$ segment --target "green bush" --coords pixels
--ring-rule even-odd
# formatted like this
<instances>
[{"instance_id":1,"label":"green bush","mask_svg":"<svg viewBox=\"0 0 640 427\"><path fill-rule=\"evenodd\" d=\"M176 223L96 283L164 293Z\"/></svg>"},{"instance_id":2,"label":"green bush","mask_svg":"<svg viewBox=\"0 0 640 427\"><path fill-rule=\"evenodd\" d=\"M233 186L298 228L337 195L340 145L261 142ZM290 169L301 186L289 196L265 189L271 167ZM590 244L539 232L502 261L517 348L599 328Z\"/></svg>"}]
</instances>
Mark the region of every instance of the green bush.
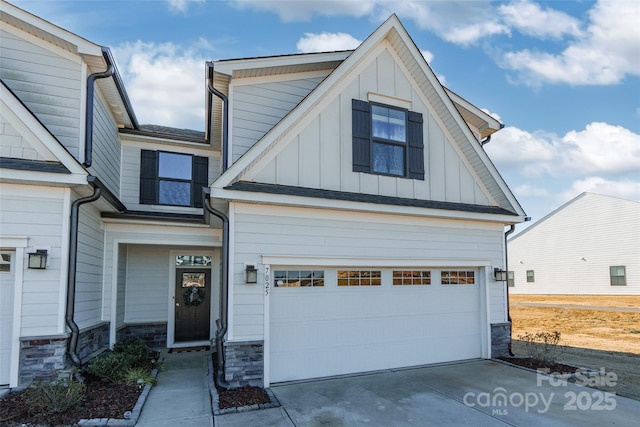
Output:
<instances>
[{"instance_id":1,"label":"green bush","mask_svg":"<svg viewBox=\"0 0 640 427\"><path fill-rule=\"evenodd\" d=\"M72 379L46 382L44 381L35 383L25 390L25 396L26 400L29 404L28 411L30 415L39 414L51 414L64 412L76 406L82 402L85 393L86 387L83 383Z\"/></svg>"},{"instance_id":2,"label":"green bush","mask_svg":"<svg viewBox=\"0 0 640 427\"><path fill-rule=\"evenodd\" d=\"M150 371L148 369L140 367L134 367L128 369L125 373L123 377L123 381L127 384L137 385L138 387L142 387L147 384L152 384L152 385L156 383L156 378L152 376Z\"/></svg>"},{"instance_id":3,"label":"green bush","mask_svg":"<svg viewBox=\"0 0 640 427\"><path fill-rule=\"evenodd\" d=\"M103 353L91 360L85 370L89 374L96 376L107 382L129 382L128 372L134 369L140 372L147 372L145 378L149 377L151 372L154 367L152 360L152 352L143 340L137 339L123 343L119 342L114 345L112 350L107 351ZM139 373L135 381L140 377Z\"/></svg>"}]
</instances>

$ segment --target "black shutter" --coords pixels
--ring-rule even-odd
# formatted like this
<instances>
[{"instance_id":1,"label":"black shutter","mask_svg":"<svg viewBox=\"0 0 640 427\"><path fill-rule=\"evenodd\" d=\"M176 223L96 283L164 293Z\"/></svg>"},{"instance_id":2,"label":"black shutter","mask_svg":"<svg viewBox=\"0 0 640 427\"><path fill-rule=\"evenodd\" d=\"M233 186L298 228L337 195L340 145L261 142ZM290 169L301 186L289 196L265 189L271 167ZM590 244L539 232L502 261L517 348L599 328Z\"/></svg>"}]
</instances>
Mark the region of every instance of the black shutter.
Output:
<instances>
[{"instance_id":1,"label":"black shutter","mask_svg":"<svg viewBox=\"0 0 640 427\"><path fill-rule=\"evenodd\" d=\"M353 144L352 148L353 156L353 172L361 172L370 173L371 169L371 122L370 103L356 99L352 99L352 128Z\"/></svg>"},{"instance_id":2,"label":"black shutter","mask_svg":"<svg viewBox=\"0 0 640 427\"><path fill-rule=\"evenodd\" d=\"M203 208L202 187L208 187L208 157L203 157L193 156L193 170L192 193L193 206L197 208Z\"/></svg>"},{"instance_id":3,"label":"black shutter","mask_svg":"<svg viewBox=\"0 0 640 427\"><path fill-rule=\"evenodd\" d=\"M409 111L408 114L408 156L409 162L408 177L412 179L424 180L425 173L424 160L423 126L423 117L421 113Z\"/></svg>"},{"instance_id":4,"label":"black shutter","mask_svg":"<svg viewBox=\"0 0 640 427\"><path fill-rule=\"evenodd\" d=\"M157 204L157 177L158 173L157 168L157 152L149 150L141 150L140 177L140 204Z\"/></svg>"}]
</instances>

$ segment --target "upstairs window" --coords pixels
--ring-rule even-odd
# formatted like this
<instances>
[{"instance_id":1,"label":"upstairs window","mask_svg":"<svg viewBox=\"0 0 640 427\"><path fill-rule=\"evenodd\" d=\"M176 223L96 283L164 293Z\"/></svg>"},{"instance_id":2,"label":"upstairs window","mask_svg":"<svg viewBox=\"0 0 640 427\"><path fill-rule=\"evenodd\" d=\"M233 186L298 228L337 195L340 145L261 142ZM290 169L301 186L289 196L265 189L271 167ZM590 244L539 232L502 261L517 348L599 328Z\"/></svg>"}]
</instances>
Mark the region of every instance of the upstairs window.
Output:
<instances>
[{"instance_id":1,"label":"upstairs window","mask_svg":"<svg viewBox=\"0 0 640 427\"><path fill-rule=\"evenodd\" d=\"M424 180L424 160L423 121L422 114L399 108L352 99L353 161L353 171L414 179Z\"/></svg>"},{"instance_id":2,"label":"upstairs window","mask_svg":"<svg viewBox=\"0 0 640 427\"><path fill-rule=\"evenodd\" d=\"M626 286L626 271L625 266L610 266L610 282L611 286Z\"/></svg>"},{"instance_id":3,"label":"upstairs window","mask_svg":"<svg viewBox=\"0 0 640 427\"><path fill-rule=\"evenodd\" d=\"M140 204L147 204L193 207L202 208L202 187L208 186L208 158L186 154L146 150L141 150L140 182Z\"/></svg>"},{"instance_id":4,"label":"upstairs window","mask_svg":"<svg viewBox=\"0 0 640 427\"><path fill-rule=\"evenodd\" d=\"M534 283L535 281L535 275L534 270L527 270L526 273L526 281L529 283Z\"/></svg>"}]
</instances>

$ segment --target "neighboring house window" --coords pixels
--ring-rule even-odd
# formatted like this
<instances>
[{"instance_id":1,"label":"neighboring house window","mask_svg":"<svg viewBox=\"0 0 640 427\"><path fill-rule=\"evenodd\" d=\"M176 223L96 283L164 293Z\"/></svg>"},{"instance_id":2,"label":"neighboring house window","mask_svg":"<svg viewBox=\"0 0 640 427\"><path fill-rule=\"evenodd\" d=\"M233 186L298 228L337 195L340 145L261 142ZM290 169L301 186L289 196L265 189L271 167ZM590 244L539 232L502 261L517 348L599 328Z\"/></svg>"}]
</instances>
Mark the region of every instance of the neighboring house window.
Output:
<instances>
[{"instance_id":1,"label":"neighboring house window","mask_svg":"<svg viewBox=\"0 0 640 427\"><path fill-rule=\"evenodd\" d=\"M611 286L626 286L626 275L625 266L610 266L610 280Z\"/></svg>"},{"instance_id":2,"label":"neighboring house window","mask_svg":"<svg viewBox=\"0 0 640 427\"><path fill-rule=\"evenodd\" d=\"M208 158L186 154L147 150L141 150L140 182L140 204L152 204L193 207L202 208L202 187L208 186Z\"/></svg>"},{"instance_id":3,"label":"neighboring house window","mask_svg":"<svg viewBox=\"0 0 640 427\"><path fill-rule=\"evenodd\" d=\"M444 285L458 285L475 284L475 271L441 271L441 283Z\"/></svg>"},{"instance_id":4,"label":"neighboring house window","mask_svg":"<svg viewBox=\"0 0 640 427\"><path fill-rule=\"evenodd\" d=\"M526 279L528 283L534 283L535 281L535 279L534 270L528 270L527 269L526 274L527 279Z\"/></svg>"},{"instance_id":5,"label":"neighboring house window","mask_svg":"<svg viewBox=\"0 0 640 427\"><path fill-rule=\"evenodd\" d=\"M394 270L393 273L393 285L431 285L431 271L420 271L398 270Z\"/></svg>"},{"instance_id":6,"label":"neighboring house window","mask_svg":"<svg viewBox=\"0 0 640 427\"><path fill-rule=\"evenodd\" d=\"M274 287L324 287L324 271L314 271L304 270L300 271L296 270L276 270L274 273Z\"/></svg>"},{"instance_id":7,"label":"neighboring house window","mask_svg":"<svg viewBox=\"0 0 640 427\"><path fill-rule=\"evenodd\" d=\"M2 253L4 254L0 254L0 273L10 273L11 271L11 256L10 254Z\"/></svg>"},{"instance_id":8,"label":"neighboring house window","mask_svg":"<svg viewBox=\"0 0 640 427\"><path fill-rule=\"evenodd\" d=\"M423 180L425 172L424 164L423 121L422 114L394 107L353 99L352 104L353 160L353 171Z\"/></svg>"},{"instance_id":9,"label":"neighboring house window","mask_svg":"<svg viewBox=\"0 0 640 427\"><path fill-rule=\"evenodd\" d=\"M338 286L381 286L381 271L361 270L339 270L337 274L338 280Z\"/></svg>"},{"instance_id":10,"label":"neighboring house window","mask_svg":"<svg viewBox=\"0 0 640 427\"><path fill-rule=\"evenodd\" d=\"M508 271L507 276L507 283L508 287L513 287L515 286L514 273L513 271Z\"/></svg>"}]
</instances>

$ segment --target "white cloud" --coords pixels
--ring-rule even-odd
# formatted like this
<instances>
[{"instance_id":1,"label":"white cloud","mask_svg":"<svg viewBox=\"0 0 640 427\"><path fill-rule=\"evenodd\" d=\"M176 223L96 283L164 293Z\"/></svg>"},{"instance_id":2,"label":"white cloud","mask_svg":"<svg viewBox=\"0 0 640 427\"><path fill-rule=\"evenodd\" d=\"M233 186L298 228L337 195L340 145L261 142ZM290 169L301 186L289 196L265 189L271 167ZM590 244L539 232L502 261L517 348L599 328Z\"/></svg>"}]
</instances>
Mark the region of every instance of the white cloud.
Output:
<instances>
[{"instance_id":1,"label":"white cloud","mask_svg":"<svg viewBox=\"0 0 640 427\"><path fill-rule=\"evenodd\" d=\"M120 71L124 80L135 111L141 124L147 123L195 129L204 129L204 102L205 90L204 71L205 57L197 53L199 47L206 46L206 41L201 41L190 49L170 43L157 44L138 41L121 45L113 50Z\"/></svg>"},{"instance_id":2,"label":"white cloud","mask_svg":"<svg viewBox=\"0 0 640 427\"><path fill-rule=\"evenodd\" d=\"M346 33L330 33L324 32L319 34L309 33L305 33L303 37L299 39L296 46L298 51L303 53L318 52L325 52L345 50L349 50L354 49L360 45L361 41Z\"/></svg>"},{"instance_id":3,"label":"white cloud","mask_svg":"<svg viewBox=\"0 0 640 427\"><path fill-rule=\"evenodd\" d=\"M256 10L276 13L283 22L310 21L314 15L331 16L345 15L359 17L365 16L371 13L375 6L375 2L371 2L356 0L335 0L328 2L325 0L308 0L304 1L278 0L272 0L268 1L260 0L235 0L232 4L241 9L250 8Z\"/></svg>"},{"instance_id":4,"label":"white cloud","mask_svg":"<svg viewBox=\"0 0 640 427\"><path fill-rule=\"evenodd\" d=\"M566 34L576 36L581 35L580 26L580 22L576 19L562 12L547 8L543 9L540 5L529 0L520 0L507 4L503 4L498 7L498 11L502 16L506 24L515 29L523 34L539 38L553 38L557 39L562 37Z\"/></svg>"},{"instance_id":5,"label":"white cloud","mask_svg":"<svg viewBox=\"0 0 640 427\"><path fill-rule=\"evenodd\" d=\"M607 85L620 83L626 75L640 75L640 43L640 27L638 19L640 15L640 7L637 2L624 1L600 1L589 11L590 23L584 35L569 44L564 51L558 54L527 50L505 53L502 66L520 72L519 81L534 86L544 83L563 83L573 85Z\"/></svg>"},{"instance_id":6,"label":"white cloud","mask_svg":"<svg viewBox=\"0 0 640 427\"><path fill-rule=\"evenodd\" d=\"M167 0L170 9L174 11L181 12L186 12L191 3L203 3L207 0Z\"/></svg>"},{"instance_id":7,"label":"white cloud","mask_svg":"<svg viewBox=\"0 0 640 427\"><path fill-rule=\"evenodd\" d=\"M421 53L427 63L431 63L434 57L433 53L427 50L420 50Z\"/></svg>"},{"instance_id":8,"label":"white cloud","mask_svg":"<svg viewBox=\"0 0 640 427\"><path fill-rule=\"evenodd\" d=\"M610 125L606 123L595 122L588 125L581 131L571 131L562 137L542 132L531 133L514 127L507 127L494 135L491 143L486 146L487 154L501 167L507 169L517 169L525 177L538 177L545 175L557 177L562 176L582 177L598 174L621 176L638 172L640 163L640 136L623 127Z\"/></svg>"}]
</instances>

